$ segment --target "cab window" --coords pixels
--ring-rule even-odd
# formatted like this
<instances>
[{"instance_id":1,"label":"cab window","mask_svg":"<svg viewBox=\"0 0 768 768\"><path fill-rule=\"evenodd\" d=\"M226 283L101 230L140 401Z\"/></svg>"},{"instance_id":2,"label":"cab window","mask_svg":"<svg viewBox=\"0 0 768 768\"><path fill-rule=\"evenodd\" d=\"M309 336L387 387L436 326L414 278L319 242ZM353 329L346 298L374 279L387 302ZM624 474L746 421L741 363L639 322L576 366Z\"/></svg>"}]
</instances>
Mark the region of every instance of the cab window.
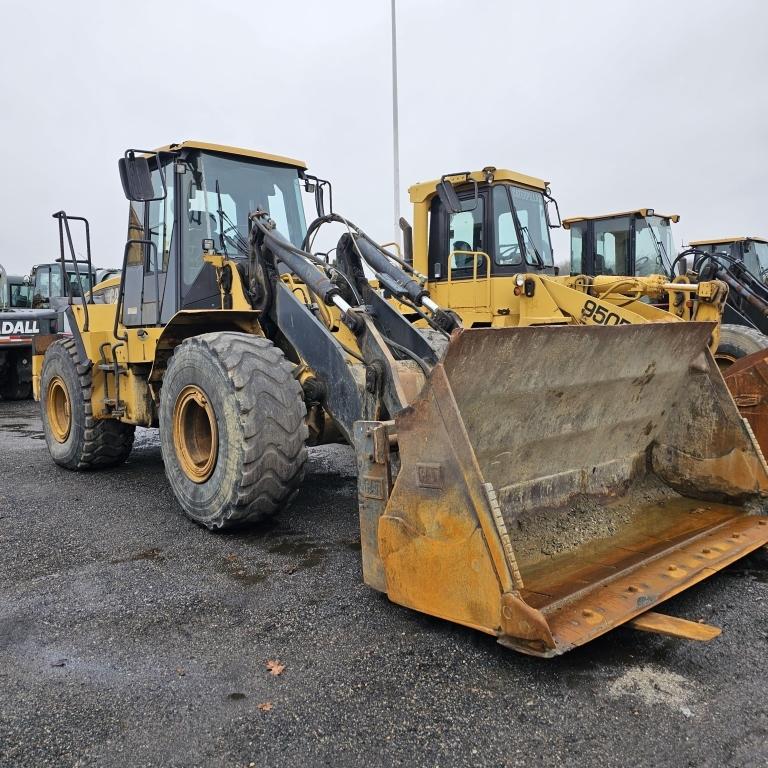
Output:
<instances>
[{"instance_id":1,"label":"cab window","mask_svg":"<svg viewBox=\"0 0 768 768\"><path fill-rule=\"evenodd\" d=\"M482 196L476 199L462 200L462 211L451 215L449 222L449 241L450 267L451 271L472 271L476 252L481 252L485 250L483 226L484 216L484 202ZM478 270L483 265L482 259L478 257Z\"/></svg>"},{"instance_id":2,"label":"cab window","mask_svg":"<svg viewBox=\"0 0 768 768\"><path fill-rule=\"evenodd\" d=\"M10 288L10 307L15 308L28 308L31 306L32 296L32 286L25 284L13 284Z\"/></svg>"},{"instance_id":3,"label":"cab window","mask_svg":"<svg viewBox=\"0 0 768 768\"><path fill-rule=\"evenodd\" d=\"M621 217L603 221L595 221L594 226L595 250L594 256L595 262L595 274L618 275L628 275L630 232L630 217Z\"/></svg>"},{"instance_id":4,"label":"cab window","mask_svg":"<svg viewBox=\"0 0 768 768\"><path fill-rule=\"evenodd\" d=\"M571 225L570 236L571 249L570 254L570 271L572 275L577 275L585 273L584 258L584 252L586 237L586 221L580 223Z\"/></svg>"},{"instance_id":5,"label":"cab window","mask_svg":"<svg viewBox=\"0 0 768 768\"><path fill-rule=\"evenodd\" d=\"M496 186L493 193L495 220L496 249L495 258L496 264L504 266L520 265L523 261L514 220L504 188Z\"/></svg>"},{"instance_id":6,"label":"cab window","mask_svg":"<svg viewBox=\"0 0 768 768\"><path fill-rule=\"evenodd\" d=\"M33 307L37 308L43 306L47 306L49 302L51 294L50 277L50 270L46 268L40 268L36 273L34 279L34 287Z\"/></svg>"},{"instance_id":7,"label":"cab window","mask_svg":"<svg viewBox=\"0 0 768 768\"><path fill-rule=\"evenodd\" d=\"M163 199L147 202L149 237L155 247L146 249L144 267L146 273L152 273L156 271L166 272L170 256L174 222L174 211L173 207L174 191L174 182L173 164L168 164L163 169L167 192ZM163 187L160 170L156 169L152 172L153 187L156 196L162 195Z\"/></svg>"}]
</instances>

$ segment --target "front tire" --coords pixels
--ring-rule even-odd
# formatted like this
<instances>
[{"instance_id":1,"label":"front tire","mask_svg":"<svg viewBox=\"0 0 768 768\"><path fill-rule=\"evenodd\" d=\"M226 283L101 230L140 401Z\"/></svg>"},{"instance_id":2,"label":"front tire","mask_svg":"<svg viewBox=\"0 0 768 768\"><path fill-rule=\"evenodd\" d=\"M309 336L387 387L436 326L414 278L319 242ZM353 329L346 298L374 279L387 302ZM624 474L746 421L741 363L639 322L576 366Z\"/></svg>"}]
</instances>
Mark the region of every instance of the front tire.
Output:
<instances>
[{"instance_id":1,"label":"front tire","mask_svg":"<svg viewBox=\"0 0 768 768\"><path fill-rule=\"evenodd\" d=\"M71 339L57 341L48 348L44 357L41 378L41 413L47 446L54 461L59 465L72 470L85 470L110 467L123 463L128 457L133 445L135 427L112 419L94 419L91 401L92 389L91 366L79 364L75 342Z\"/></svg>"},{"instance_id":2,"label":"front tire","mask_svg":"<svg viewBox=\"0 0 768 768\"><path fill-rule=\"evenodd\" d=\"M720 328L720 338L717 350L715 354L715 359L721 371L724 371L739 359L768 347L768 337L756 329L746 326L731 324L722 324Z\"/></svg>"},{"instance_id":3,"label":"front tire","mask_svg":"<svg viewBox=\"0 0 768 768\"><path fill-rule=\"evenodd\" d=\"M177 499L185 512L191 519L211 529L233 528L271 516L290 501L303 478L308 430L305 423L306 410L301 387L293 376L293 367L273 344L265 338L234 332L216 332L193 337L182 342L171 357L162 384L159 415L161 444L166 475Z\"/></svg>"}]
</instances>

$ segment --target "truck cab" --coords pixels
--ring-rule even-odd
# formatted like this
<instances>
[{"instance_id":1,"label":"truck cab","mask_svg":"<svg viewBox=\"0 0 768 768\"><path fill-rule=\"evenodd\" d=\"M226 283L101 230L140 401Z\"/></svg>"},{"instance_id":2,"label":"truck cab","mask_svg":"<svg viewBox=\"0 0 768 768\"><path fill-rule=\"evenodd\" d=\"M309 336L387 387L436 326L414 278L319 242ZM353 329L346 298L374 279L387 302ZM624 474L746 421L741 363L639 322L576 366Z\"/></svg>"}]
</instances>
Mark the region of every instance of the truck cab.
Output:
<instances>
[{"instance_id":1,"label":"truck cab","mask_svg":"<svg viewBox=\"0 0 768 768\"><path fill-rule=\"evenodd\" d=\"M678 222L680 217L675 214L660 214L650 207L598 216L579 216L563 220L563 228L570 230L571 275L615 275L644 277L656 274L669 275L676 255L671 224Z\"/></svg>"}]
</instances>

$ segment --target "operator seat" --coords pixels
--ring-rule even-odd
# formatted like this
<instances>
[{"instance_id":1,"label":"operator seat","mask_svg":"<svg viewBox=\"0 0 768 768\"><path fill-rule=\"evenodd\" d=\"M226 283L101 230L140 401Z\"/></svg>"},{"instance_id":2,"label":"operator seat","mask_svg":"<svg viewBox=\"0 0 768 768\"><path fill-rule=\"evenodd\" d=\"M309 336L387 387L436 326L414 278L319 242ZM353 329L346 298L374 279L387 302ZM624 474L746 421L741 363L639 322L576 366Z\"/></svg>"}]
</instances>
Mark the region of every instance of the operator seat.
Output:
<instances>
[{"instance_id":1,"label":"operator seat","mask_svg":"<svg viewBox=\"0 0 768 768\"><path fill-rule=\"evenodd\" d=\"M470 254L458 253L453 256L454 261L453 270L459 270L472 269L473 265L473 258ZM457 240L453 242L452 251L474 251L473 247L466 241Z\"/></svg>"}]
</instances>

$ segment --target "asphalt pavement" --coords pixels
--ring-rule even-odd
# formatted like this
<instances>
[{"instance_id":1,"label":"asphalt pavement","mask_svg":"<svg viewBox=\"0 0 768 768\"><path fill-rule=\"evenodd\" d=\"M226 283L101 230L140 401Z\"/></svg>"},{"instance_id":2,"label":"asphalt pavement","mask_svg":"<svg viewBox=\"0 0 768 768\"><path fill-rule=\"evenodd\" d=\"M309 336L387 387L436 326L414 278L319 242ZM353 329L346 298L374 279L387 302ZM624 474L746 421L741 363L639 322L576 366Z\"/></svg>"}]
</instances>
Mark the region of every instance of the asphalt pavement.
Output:
<instances>
[{"instance_id":1,"label":"asphalt pavement","mask_svg":"<svg viewBox=\"0 0 768 768\"><path fill-rule=\"evenodd\" d=\"M156 431L140 429L131 459L117 470L75 474L54 466L43 441L37 403L0 402L0 766L360 766L768 766L768 554L757 552L664 605L664 612L721 626L724 634L706 645L621 629L553 661L529 658L501 648L491 637L398 607L362 584L353 455L344 447L312 448L307 480L293 505L271 522L234 535L211 534L185 519L167 486Z\"/></svg>"}]
</instances>

